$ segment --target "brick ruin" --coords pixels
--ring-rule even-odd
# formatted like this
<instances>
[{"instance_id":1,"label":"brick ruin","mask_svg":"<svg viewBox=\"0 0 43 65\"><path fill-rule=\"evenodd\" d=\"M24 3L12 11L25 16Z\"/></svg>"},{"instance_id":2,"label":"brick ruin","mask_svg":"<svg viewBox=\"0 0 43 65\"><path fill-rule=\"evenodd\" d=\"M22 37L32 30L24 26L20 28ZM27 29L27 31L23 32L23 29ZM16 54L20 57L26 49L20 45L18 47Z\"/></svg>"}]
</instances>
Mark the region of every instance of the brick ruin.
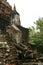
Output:
<instances>
[{"instance_id":1,"label":"brick ruin","mask_svg":"<svg viewBox=\"0 0 43 65\"><path fill-rule=\"evenodd\" d=\"M28 43L28 33L29 33L28 29L21 26L20 18L20 14L16 11L16 9L14 5L14 10L12 10L12 8L8 2L6 1L8 0L0 0L0 64L5 65L19 65L17 64L21 65L23 63L20 63L26 59L31 58L32 58L31 52L32 54L32 49L30 45Z\"/></svg>"}]
</instances>

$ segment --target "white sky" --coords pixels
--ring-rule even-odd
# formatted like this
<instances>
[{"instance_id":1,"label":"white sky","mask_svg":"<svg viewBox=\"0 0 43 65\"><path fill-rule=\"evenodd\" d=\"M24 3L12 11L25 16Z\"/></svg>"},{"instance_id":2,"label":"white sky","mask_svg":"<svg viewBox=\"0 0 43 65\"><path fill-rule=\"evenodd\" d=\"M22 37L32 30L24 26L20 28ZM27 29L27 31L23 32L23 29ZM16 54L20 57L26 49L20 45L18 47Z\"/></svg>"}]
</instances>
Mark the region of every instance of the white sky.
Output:
<instances>
[{"instance_id":1,"label":"white sky","mask_svg":"<svg viewBox=\"0 0 43 65\"><path fill-rule=\"evenodd\" d=\"M15 3L17 11L20 13L21 25L24 27L29 27L34 25L33 21L34 23L39 17L43 17L43 0L7 0L12 6L13 7Z\"/></svg>"}]
</instances>

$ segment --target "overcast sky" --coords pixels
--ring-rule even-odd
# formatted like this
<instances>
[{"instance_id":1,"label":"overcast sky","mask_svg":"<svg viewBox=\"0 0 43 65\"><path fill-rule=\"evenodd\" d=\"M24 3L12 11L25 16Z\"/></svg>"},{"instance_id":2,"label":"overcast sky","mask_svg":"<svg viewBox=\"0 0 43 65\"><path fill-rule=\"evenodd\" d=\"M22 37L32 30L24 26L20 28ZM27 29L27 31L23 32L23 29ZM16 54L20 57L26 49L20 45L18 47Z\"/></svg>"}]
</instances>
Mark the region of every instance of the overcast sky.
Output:
<instances>
[{"instance_id":1,"label":"overcast sky","mask_svg":"<svg viewBox=\"0 0 43 65\"><path fill-rule=\"evenodd\" d=\"M28 27L33 26L34 25L33 21L34 23L39 17L43 17L43 0L7 0L12 6L13 7L15 3L17 11L20 13L21 24L22 26L27 28Z\"/></svg>"}]
</instances>

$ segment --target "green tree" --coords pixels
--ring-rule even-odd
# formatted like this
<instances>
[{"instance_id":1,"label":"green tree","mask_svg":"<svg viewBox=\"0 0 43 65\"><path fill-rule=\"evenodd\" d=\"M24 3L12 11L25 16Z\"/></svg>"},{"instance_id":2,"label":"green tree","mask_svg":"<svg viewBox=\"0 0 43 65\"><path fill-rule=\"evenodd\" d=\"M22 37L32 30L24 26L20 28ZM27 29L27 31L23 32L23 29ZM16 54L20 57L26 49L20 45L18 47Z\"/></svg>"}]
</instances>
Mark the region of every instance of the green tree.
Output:
<instances>
[{"instance_id":1,"label":"green tree","mask_svg":"<svg viewBox=\"0 0 43 65\"><path fill-rule=\"evenodd\" d=\"M39 41L37 42L41 42L38 44L43 45L43 18L39 18L39 20L37 20L35 24L36 24L36 30L39 30L37 32L37 36Z\"/></svg>"},{"instance_id":2,"label":"green tree","mask_svg":"<svg viewBox=\"0 0 43 65\"><path fill-rule=\"evenodd\" d=\"M30 43L34 44L34 41L35 29L34 27L29 27L29 43Z\"/></svg>"},{"instance_id":3,"label":"green tree","mask_svg":"<svg viewBox=\"0 0 43 65\"><path fill-rule=\"evenodd\" d=\"M34 27L30 28L28 29L30 29L29 34L30 32L29 38L30 38L29 42L32 43L36 44L38 47L40 52L43 53L43 18L39 18L35 23L36 27L36 30Z\"/></svg>"}]
</instances>

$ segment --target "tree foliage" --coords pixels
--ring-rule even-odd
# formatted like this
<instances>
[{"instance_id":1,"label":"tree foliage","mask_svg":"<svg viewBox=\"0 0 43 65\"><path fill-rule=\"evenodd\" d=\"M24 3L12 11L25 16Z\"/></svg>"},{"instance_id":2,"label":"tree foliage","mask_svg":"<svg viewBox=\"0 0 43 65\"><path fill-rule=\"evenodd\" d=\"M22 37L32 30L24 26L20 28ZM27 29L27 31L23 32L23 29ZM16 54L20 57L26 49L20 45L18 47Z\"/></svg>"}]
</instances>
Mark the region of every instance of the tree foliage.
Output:
<instances>
[{"instance_id":1,"label":"tree foliage","mask_svg":"<svg viewBox=\"0 0 43 65\"><path fill-rule=\"evenodd\" d=\"M29 38L29 42L33 44L33 43L36 44L39 48L40 52L43 52L42 49L43 51L43 18L39 18L35 23L36 27L36 29L33 27L29 28L29 34L30 32Z\"/></svg>"}]
</instances>

